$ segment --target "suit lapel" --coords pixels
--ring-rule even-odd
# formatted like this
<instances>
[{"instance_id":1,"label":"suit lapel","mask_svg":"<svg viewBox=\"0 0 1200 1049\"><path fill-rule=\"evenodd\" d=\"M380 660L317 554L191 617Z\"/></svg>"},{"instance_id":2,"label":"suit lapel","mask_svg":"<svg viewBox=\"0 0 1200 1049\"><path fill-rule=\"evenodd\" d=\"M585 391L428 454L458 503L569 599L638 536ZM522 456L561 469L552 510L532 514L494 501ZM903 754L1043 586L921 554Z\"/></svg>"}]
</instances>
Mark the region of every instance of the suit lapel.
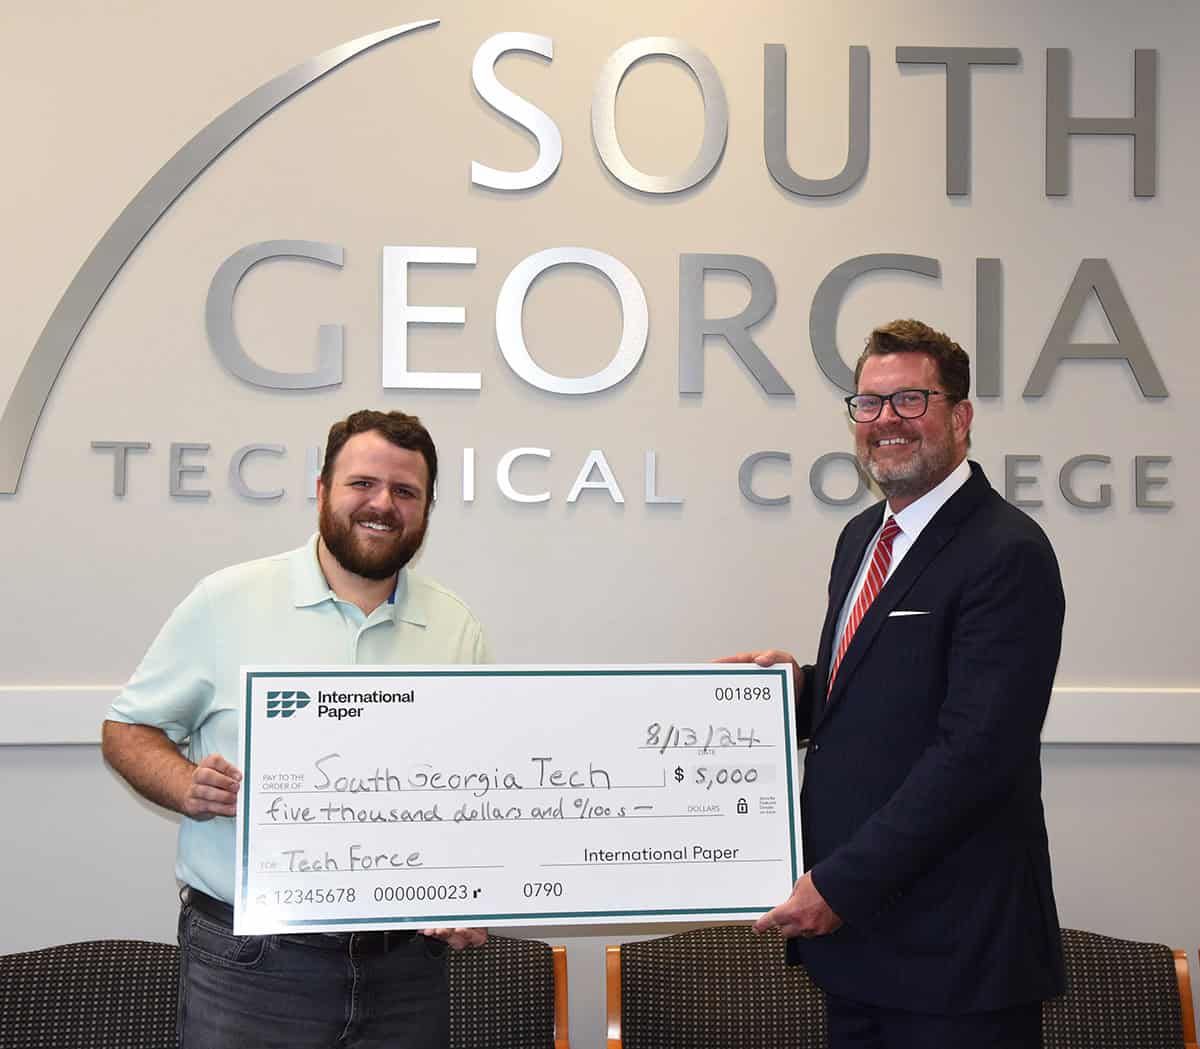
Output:
<instances>
[{"instance_id":1,"label":"suit lapel","mask_svg":"<svg viewBox=\"0 0 1200 1049\"><path fill-rule=\"evenodd\" d=\"M839 667L832 691L825 706L828 710L844 695L857 668L870 650L873 642L888 617L945 546L957 533L961 525L978 507L990 489L981 469L972 462L970 478L937 512L880 591L856 631ZM841 592L841 600L829 610L836 630L836 620L845 602L850 583ZM864 542L849 574L852 582L866 552ZM826 656L826 674L829 664L824 645L821 653Z\"/></svg>"},{"instance_id":2,"label":"suit lapel","mask_svg":"<svg viewBox=\"0 0 1200 1049\"><path fill-rule=\"evenodd\" d=\"M830 606L827 612L826 623L829 633L836 629L837 620L844 605L867 551L868 546L882 525L885 503L881 503L860 522L858 533L848 537L847 546L834 570L830 591Z\"/></svg>"}]
</instances>

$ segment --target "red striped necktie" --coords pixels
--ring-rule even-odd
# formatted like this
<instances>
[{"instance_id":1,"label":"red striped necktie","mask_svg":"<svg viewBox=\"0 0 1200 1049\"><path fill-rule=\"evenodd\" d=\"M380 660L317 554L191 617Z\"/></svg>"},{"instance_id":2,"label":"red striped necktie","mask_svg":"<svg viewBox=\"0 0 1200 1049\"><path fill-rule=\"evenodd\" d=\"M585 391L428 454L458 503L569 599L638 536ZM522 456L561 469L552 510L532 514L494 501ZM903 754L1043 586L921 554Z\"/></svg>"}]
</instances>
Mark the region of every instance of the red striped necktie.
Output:
<instances>
[{"instance_id":1,"label":"red striped necktie","mask_svg":"<svg viewBox=\"0 0 1200 1049\"><path fill-rule=\"evenodd\" d=\"M892 548L895 537L902 531L893 516L889 516L876 543L865 581L846 623L833 664L827 697L831 692L840 664L858 627L886 580L892 557Z\"/></svg>"}]
</instances>

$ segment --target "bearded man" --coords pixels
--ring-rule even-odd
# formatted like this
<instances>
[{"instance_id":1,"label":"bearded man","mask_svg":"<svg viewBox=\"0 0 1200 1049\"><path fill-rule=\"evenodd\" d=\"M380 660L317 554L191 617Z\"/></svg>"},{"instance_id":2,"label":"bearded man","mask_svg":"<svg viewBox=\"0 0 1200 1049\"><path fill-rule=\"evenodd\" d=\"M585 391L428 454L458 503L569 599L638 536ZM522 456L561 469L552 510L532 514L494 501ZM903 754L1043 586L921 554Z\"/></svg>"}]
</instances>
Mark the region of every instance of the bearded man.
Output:
<instances>
[{"instance_id":1,"label":"bearded man","mask_svg":"<svg viewBox=\"0 0 1200 1049\"><path fill-rule=\"evenodd\" d=\"M970 1046L974 1049L1030 1049L1041 1044L1041 1001L1063 992L1064 974L1041 795L1040 737L1060 650L1065 603L1055 554L1041 528L992 489L978 464L967 460L972 419L969 358L956 342L917 320L899 320L872 331L856 368L857 393L847 398L859 463L887 498L849 521L837 542L828 589L829 600L815 665L800 667L785 650L742 653L727 660L794 664L799 732L808 741L801 801L806 871L788 899L757 921L756 929L778 928L788 940L788 960L801 961L827 994L830 1046L887 1049Z\"/></svg>"},{"instance_id":2,"label":"bearded man","mask_svg":"<svg viewBox=\"0 0 1200 1049\"><path fill-rule=\"evenodd\" d=\"M430 435L417 418L400 412L359 411L331 427L318 486L319 533L297 550L224 569L202 580L170 617L107 714L101 743L105 759L144 797L182 815L175 873L181 885L179 1046L183 1049L323 1049L342 1044L368 1049L443 1049L448 1044L449 1013L446 950L484 942L483 929L430 929L421 934L391 930L300 935L234 936L232 932L235 850L234 817L241 778L236 762L241 665L446 664L487 662L486 642L479 622L453 593L407 569L425 537L437 473L437 453Z\"/></svg>"}]
</instances>

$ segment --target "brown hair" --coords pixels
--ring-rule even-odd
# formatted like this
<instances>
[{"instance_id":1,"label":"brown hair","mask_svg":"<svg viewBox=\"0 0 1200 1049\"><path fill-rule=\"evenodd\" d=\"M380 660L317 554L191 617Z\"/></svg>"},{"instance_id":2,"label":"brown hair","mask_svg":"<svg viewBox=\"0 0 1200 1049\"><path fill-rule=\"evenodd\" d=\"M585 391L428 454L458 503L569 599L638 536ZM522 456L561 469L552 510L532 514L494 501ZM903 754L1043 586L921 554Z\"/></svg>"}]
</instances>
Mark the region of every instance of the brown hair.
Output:
<instances>
[{"instance_id":1,"label":"brown hair","mask_svg":"<svg viewBox=\"0 0 1200 1049\"><path fill-rule=\"evenodd\" d=\"M359 410L331 426L327 438L321 476L322 483L327 486L331 483L333 469L338 453L349 438L362 433L377 432L396 447L421 453L427 465L429 497L431 503L437 476L437 452L432 438L418 417L398 411Z\"/></svg>"},{"instance_id":2,"label":"brown hair","mask_svg":"<svg viewBox=\"0 0 1200 1049\"><path fill-rule=\"evenodd\" d=\"M964 350L946 335L915 319L900 319L874 329L866 341L866 345L856 364L855 373L856 385L868 357L905 352L921 352L931 357L936 365L940 382L948 398L955 402L965 400L970 394L970 361Z\"/></svg>"}]
</instances>

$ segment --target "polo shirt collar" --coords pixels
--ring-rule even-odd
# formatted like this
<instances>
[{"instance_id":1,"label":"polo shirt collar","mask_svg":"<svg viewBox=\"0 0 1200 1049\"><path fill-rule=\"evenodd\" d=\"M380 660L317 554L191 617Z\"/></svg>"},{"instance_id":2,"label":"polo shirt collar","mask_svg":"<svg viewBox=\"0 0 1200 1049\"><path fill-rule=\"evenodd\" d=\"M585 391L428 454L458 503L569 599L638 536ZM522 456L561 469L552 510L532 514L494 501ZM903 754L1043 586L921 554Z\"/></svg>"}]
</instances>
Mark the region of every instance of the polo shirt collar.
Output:
<instances>
[{"instance_id":1,"label":"polo shirt collar","mask_svg":"<svg viewBox=\"0 0 1200 1049\"><path fill-rule=\"evenodd\" d=\"M413 587L408 566L404 566L398 574L396 586L392 596L384 607L392 619L423 627L428 625L428 613L425 602L426 587Z\"/></svg>"},{"instance_id":2,"label":"polo shirt collar","mask_svg":"<svg viewBox=\"0 0 1200 1049\"><path fill-rule=\"evenodd\" d=\"M293 603L295 607L309 607L337 598L324 576L317 555L318 534L314 534L305 545L290 552L289 560ZM395 621L402 621L421 626L427 626L428 617L424 601L410 584L407 566L398 573L396 585L388 601L375 611L382 617Z\"/></svg>"}]
</instances>

